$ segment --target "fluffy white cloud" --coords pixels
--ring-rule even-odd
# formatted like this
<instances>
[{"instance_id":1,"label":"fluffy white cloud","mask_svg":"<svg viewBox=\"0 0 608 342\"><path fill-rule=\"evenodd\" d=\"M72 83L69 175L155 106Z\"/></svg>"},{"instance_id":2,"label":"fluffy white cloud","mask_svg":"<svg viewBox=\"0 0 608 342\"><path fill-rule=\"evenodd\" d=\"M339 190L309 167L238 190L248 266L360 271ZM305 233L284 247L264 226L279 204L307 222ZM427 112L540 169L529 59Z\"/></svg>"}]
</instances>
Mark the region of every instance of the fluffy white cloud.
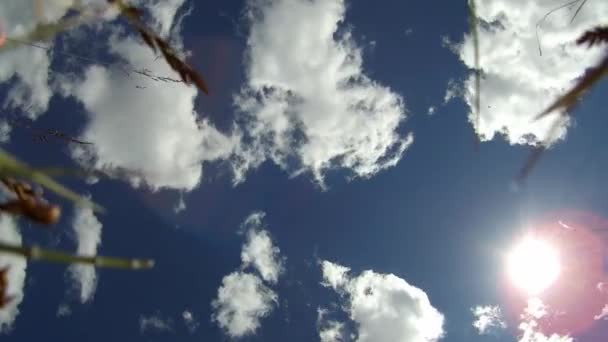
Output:
<instances>
[{"instance_id":1,"label":"fluffy white cloud","mask_svg":"<svg viewBox=\"0 0 608 342\"><path fill-rule=\"evenodd\" d=\"M336 265L325 260L322 265L324 285L332 288L342 295L345 301L345 308L351 319L358 324L358 337L356 341L363 342L373 341L378 342L389 341L426 342L439 340L444 335L443 326L444 318L442 314L432 306L425 292L420 289L409 284L404 280L392 274L381 274L368 270L358 276L354 277L348 275L348 269L344 270L343 266Z\"/></svg>"},{"instance_id":2,"label":"fluffy white cloud","mask_svg":"<svg viewBox=\"0 0 608 342\"><path fill-rule=\"evenodd\" d=\"M540 140L555 138L552 142L565 136L568 121L563 119L556 135L548 133L558 113L533 123L532 118L543 110L572 84L589 67L597 63L603 52L600 48L589 49L574 45L575 41L584 31L606 22L608 18L608 1L588 1L572 23L569 22L580 2L550 14L538 28L542 56L540 55L535 33L536 24L550 11L563 3L551 1L504 0L477 1L477 14L483 23L479 29L481 79L481 113L479 125L476 130L482 140L491 140L497 133L502 134L512 144L534 143ZM469 68L474 68L473 41L471 35L466 35L463 42L452 47ZM471 110L468 119L475 125L476 121L473 116L474 90L474 79L472 73L464 83L463 97Z\"/></svg>"},{"instance_id":3,"label":"fluffy white cloud","mask_svg":"<svg viewBox=\"0 0 608 342\"><path fill-rule=\"evenodd\" d=\"M276 283L283 268L283 261L279 255L280 251L278 247L274 246L269 233L265 230L261 230L262 226L260 219L265 215L262 214L261 218L256 214L252 214L246 221L245 226L249 227L247 234L247 240L241 252L241 259L244 267L253 266L260 274L263 279L270 283Z\"/></svg>"},{"instance_id":4,"label":"fluffy white cloud","mask_svg":"<svg viewBox=\"0 0 608 342\"><path fill-rule=\"evenodd\" d=\"M229 156L239 136L232 138L219 132L206 120L198 120L193 108L197 90L181 83L153 81L149 78L134 73L127 77L123 72L124 68L138 70L145 67L147 73L178 78L163 59L155 61L155 54L138 39L117 34L112 36L109 43L109 52L125 62L121 68L110 68L105 65L94 65L88 68L84 75L68 76L57 73L56 87L49 88L49 74L52 52L9 42L0 52L0 83L16 78L8 92L4 106L27 108L28 115L34 116L45 111L54 90L75 98L86 107L90 120L82 137L96 144L87 150L80 146L73 151L74 158L85 165L107 170L132 170L131 181L137 185L144 181L152 189L167 187L188 190L193 189L201 179L203 162ZM70 0L46 2L40 2L38 8L27 1L10 0L0 3L0 23L9 37L31 40L33 31L46 32L40 29L45 23L52 23L62 17L75 2ZM136 4L149 10L151 25L164 35L171 35L172 41L177 47L181 47L180 24L187 11L177 18L175 17L186 0L140 0ZM107 14L113 11L95 12L95 8L108 8L106 0L90 0L82 2L99 20L110 20L115 17ZM3 138L8 130L2 128ZM51 34L46 39L53 39Z\"/></svg>"},{"instance_id":5,"label":"fluffy white cloud","mask_svg":"<svg viewBox=\"0 0 608 342\"><path fill-rule=\"evenodd\" d=\"M261 212L254 212L241 224L241 229L246 230L247 238L241 253L242 264L241 271L234 272L224 277L218 292L217 298L213 300L212 305L213 309L212 320L231 337L239 337L254 334L260 326L261 319L269 315L278 303L278 295L264 283L276 284L284 266L284 258L279 256L279 249L274 246L267 231L262 230L265 213ZM250 265L260 273L261 277L245 271Z\"/></svg>"},{"instance_id":6,"label":"fluffy white cloud","mask_svg":"<svg viewBox=\"0 0 608 342\"><path fill-rule=\"evenodd\" d=\"M0 311L0 332L5 332L11 329L16 318L19 313L19 306L23 299L24 295L23 290L25 279L27 265L25 259L10 255L0 254L0 269L8 268L8 288L6 292L7 297L12 297L12 300L4 307ZM13 219L9 216L0 214L0 241L14 245L21 245L21 235Z\"/></svg>"},{"instance_id":7,"label":"fluffy white cloud","mask_svg":"<svg viewBox=\"0 0 608 342\"><path fill-rule=\"evenodd\" d=\"M255 333L260 325L260 320L269 314L277 304L278 298L277 294L272 290L263 284L262 280L255 275L242 272L233 272L223 278L222 284L218 291L218 297L212 303L214 310L212 318L230 337L239 337Z\"/></svg>"},{"instance_id":8,"label":"fluffy white cloud","mask_svg":"<svg viewBox=\"0 0 608 342\"><path fill-rule=\"evenodd\" d=\"M343 0L249 0L247 14L251 24L246 57L247 84L235 98L236 107L246 116L247 143L240 146L238 159L235 165L236 181L242 180L247 169L257 166L265 160L270 159L294 175L310 171L318 183L323 185L324 174L328 169L343 168L353 172L354 176L369 177L381 170L395 165L413 140L413 135L400 136L396 130L406 117L403 99L388 88L370 79L363 71L361 50L354 41L348 29L340 29L340 23L344 21L345 7Z\"/></svg>"},{"instance_id":9,"label":"fluffy white cloud","mask_svg":"<svg viewBox=\"0 0 608 342\"><path fill-rule=\"evenodd\" d=\"M182 83L164 82L155 82L143 77L137 79L147 88L141 90L120 71L94 65L86 72L84 80L67 91L83 103L89 114L90 120L82 138L95 144L86 149L80 146L73 153L74 157L85 164L92 164L99 169L125 169L135 171L131 180L136 186L143 181L152 189L169 188L191 190L197 186L202 176L202 162L229 157L236 141L218 131L206 120L198 120L193 107L198 90ZM149 48L131 38L116 39L110 44L112 52L126 59L131 66L147 65L156 58ZM160 60L148 67L154 74L174 76L168 65Z\"/></svg>"},{"instance_id":10,"label":"fluffy white cloud","mask_svg":"<svg viewBox=\"0 0 608 342\"><path fill-rule=\"evenodd\" d=\"M159 313L149 316L141 315L139 319L140 331L142 334L146 332L167 332L173 330L173 323L171 319L161 317Z\"/></svg>"},{"instance_id":11,"label":"fluffy white cloud","mask_svg":"<svg viewBox=\"0 0 608 342\"><path fill-rule=\"evenodd\" d=\"M495 331L498 329L502 329L506 328L506 323L503 321L501 312L500 307L488 305L489 306L477 306L471 310L475 318L473 325L478 331L482 335Z\"/></svg>"},{"instance_id":12,"label":"fluffy white cloud","mask_svg":"<svg viewBox=\"0 0 608 342\"><path fill-rule=\"evenodd\" d=\"M77 243L77 254L90 256L97 254L97 250L101 242L102 225L95 216L91 208L76 208L75 214L72 223ZM97 285L97 274L95 268L89 265L74 264L69 267L67 271L74 283L74 287L78 290L81 303L89 302L93 299Z\"/></svg>"}]
</instances>

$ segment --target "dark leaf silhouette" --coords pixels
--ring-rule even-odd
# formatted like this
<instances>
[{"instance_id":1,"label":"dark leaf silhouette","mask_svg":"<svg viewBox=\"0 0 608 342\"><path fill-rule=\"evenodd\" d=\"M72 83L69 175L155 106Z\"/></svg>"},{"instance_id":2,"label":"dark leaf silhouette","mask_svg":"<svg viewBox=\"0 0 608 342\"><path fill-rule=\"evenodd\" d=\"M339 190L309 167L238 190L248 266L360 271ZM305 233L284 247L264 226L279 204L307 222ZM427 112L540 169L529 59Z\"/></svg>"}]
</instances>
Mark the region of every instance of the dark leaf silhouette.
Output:
<instances>
[{"instance_id":1,"label":"dark leaf silhouette","mask_svg":"<svg viewBox=\"0 0 608 342\"><path fill-rule=\"evenodd\" d=\"M608 45L608 26L604 27L598 27L592 30L585 32L583 36L582 36L577 40L577 44L581 45L586 43L589 47L603 43Z\"/></svg>"}]
</instances>

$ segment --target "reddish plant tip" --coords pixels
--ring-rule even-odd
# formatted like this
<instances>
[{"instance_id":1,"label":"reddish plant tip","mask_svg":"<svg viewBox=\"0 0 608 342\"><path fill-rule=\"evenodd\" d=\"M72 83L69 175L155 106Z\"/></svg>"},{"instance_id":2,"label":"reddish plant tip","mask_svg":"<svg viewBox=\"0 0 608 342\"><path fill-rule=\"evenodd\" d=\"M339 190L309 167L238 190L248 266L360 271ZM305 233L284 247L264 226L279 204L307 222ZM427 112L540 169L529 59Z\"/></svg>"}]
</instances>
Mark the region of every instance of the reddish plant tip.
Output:
<instances>
[{"instance_id":1,"label":"reddish plant tip","mask_svg":"<svg viewBox=\"0 0 608 342\"><path fill-rule=\"evenodd\" d=\"M33 210L30 215L28 215L31 219L39 223L47 225L54 225L60 220L61 216L61 208L57 205L43 205Z\"/></svg>"}]
</instances>

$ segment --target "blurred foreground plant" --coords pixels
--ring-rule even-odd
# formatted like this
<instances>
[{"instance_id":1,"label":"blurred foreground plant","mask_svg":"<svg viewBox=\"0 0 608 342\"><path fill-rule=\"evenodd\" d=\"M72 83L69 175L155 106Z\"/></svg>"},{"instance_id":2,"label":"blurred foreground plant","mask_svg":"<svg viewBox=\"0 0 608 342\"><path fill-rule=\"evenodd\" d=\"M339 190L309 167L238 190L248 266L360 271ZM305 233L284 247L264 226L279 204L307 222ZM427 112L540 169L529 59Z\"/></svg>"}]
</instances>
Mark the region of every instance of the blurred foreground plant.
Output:
<instances>
[{"instance_id":1,"label":"blurred foreground plant","mask_svg":"<svg viewBox=\"0 0 608 342\"><path fill-rule=\"evenodd\" d=\"M58 222L61 214L61 206L47 202L42 196L41 190L35 190L33 186L26 182L18 179L25 179L40 185L69 200L80 206L88 207L97 212L105 212L102 207L68 189L54 180L45 172L41 169L35 169L20 161L8 153L0 149L0 181L8 194L15 197L0 205L0 212L15 216L21 216L34 222L45 225L52 225ZM148 269L154 267L154 261L147 259L128 259L90 255L92 256L77 255L55 250L41 248L37 246L25 246L9 244L0 241L0 254L11 254L31 260L70 264L82 264L97 267L105 267L132 270ZM0 270L0 309L12 300L6 296L8 285L7 268Z\"/></svg>"},{"instance_id":2,"label":"blurred foreground plant","mask_svg":"<svg viewBox=\"0 0 608 342\"><path fill-rule=\"evenodd\" d=\"M100 256L90 256L76 255L56 250L48 249L44 249L37 246L20 246L8 244L0 242L0 253L7 253L23 257L29 260L38 261L45 261L54 263L75 264L80 264L89 265L97 267L125 269L132 270L148 269L154 267L154 261L150 259L131 259Z\"/></svg>"}]
</instances>

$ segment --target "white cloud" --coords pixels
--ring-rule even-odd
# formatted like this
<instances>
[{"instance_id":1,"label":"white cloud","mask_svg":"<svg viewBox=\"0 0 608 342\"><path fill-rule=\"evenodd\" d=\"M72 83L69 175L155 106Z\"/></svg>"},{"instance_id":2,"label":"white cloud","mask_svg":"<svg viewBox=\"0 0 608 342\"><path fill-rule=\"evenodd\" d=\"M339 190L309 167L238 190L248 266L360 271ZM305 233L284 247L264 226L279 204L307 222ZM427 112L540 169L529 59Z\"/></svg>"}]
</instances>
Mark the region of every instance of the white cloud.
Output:
<instances>
[{"instance_id":1,"label":"white cloud","mask_svg":"<svg viewBox=\"0 0 608 342\"><path fill-rule=\"evenodd\" d=\"M0 332L5 332L10 331L16 318L19 313L19 306L23 299L24 295L23 290L26 273L26 261L22 258L5 254L0 254L0 269L9 267L7 276L8 282L8 287L6 292L6 296L13 299L0 310ZM14 245L21 245L22 239L19 231L14 220L10 216L4 215L0 215L0 241Z\"/></svg>"},{"instance_id":2,"label":"white cloud","mask_svg":"<svg viewBox=\"0 0 608 342\"><path fill-rule=\"evenodd\" d=\"M327 287L330 287L335 289L344 287L348 281L350 277L346 274L351 270L349 268L338 264L327 261L322 261L321 263L323 276L323 280L322 284Z\"/></svg>"},{"instance_id":3,"label":"white cloud","mask_svg":"<svg viewBox=\"0 0 608 342\"><path fill-rule=\"evenodd\" d=\"M475 318L473 325L478 331L480 335L484 335L493 332L497 330L506 328L506 324L503 320L501 311L500 307L488 305L489 306L477 306L471 310Z\"/></svg>"},{"instance_id":4,"label":"white cloud","mask_svg":"<svg viewBox=\"0 0 608 342\"><path fill-rule=\"evenodd\" d=\"M543 110L570 86L589 67L597 63L604 51L599 48L588 49L574 45L575 40L586 30L605 23L608 19L608 1L588 1L574 21L570 23L574 10L580 3L552 13L539 27L542 55L540 57L535 32L536 23L550 11L563 3L552 1L505 0L477 1L477 14L484 24L479 27L480 65L483 72L481 83L481 109L480 126L475 129L483 140L491 140L496 133L503 134L511 144L535 143L548 137L559 139L565 137L568 121L563 119L556 136L548 134L557 114L533 123L532 118ZM453 47L464 63L470 68L474 68L472 37L467 35L462 43ZM473 108L474 77L472 73L464 83L464 96L469 108ZM469 121L475 123L473 116L469 113Z\"/></svg>"},{"instance_id":5,"label":"white cloud","mask_svg":"<svg viewBox=\"0 0 608 342\"><path fill-rule=\"evenodd\" d=\"M396 130L406 117L403 99L388 88L368 78L363 71L361 50L354 41L348 29L338 28L344 20L345 9L344 0L283 0L277 1L249 0L247 13L251 24L246 57L247 84L235 98L236 107L246 116L247 143L240 146L238 159L235 163L236 182L241 181L249 168L256 167L268 158L295 175L305 172L311 172L316 181L322 186L325 172L330 169L345 168L358 177L369 177L382 170L395 165L413 140L412 133L402 138Z\"/></svg>"},{"instance_id":6,"label":"white cloud","mask_svg":"<svg viewBox=\"0 0 608 342\"><path fill-rule=\"evenodd\" d=\"M430 116L434 115L436 113L436 109L438 109L434 106L430 106L427 110L427 114Z\"/></svg>"},{"instance_id":7,"label":"white cloud","mask_svg":"<svg viewBox=\"0 0 608 342\"><path fill-rule=\"evenodd\" d=\"M75 215L72 223L77 243L77 254L91 256L97 254L97 250L101 242L102 225L95 216L91 208L76 208ZM97 284L97 274L95 268L89 265L74 264L69 267L67 271L74 283L75 288L79 290L79 296L81 303L89 302L93 299Z\"/></svg>"},{"instance_id":8,"label":"white cloud","mask_svg":"<svg viewBox=\"0 0 608 342\"><path fill-rule=\"evenodd\" d=\"M519 326L519 329L522 333L517 342L573 342L574 340L569 336L554 334L547 336L538 330L538 320L548 314L548 309L540 299L536 298L532 298L528 300L528 304L521 316L521 322Z\"/></svg>"},{"instance_id":9,"label":"white cloud","mask_svg":"<svg viewBox=\"0 0 608 342\"><path fill-rule=\"evenodd\" d=\"M206 120L198 120L194 108L194 102L197 95L197 90L181 83L153 81L136 73L126 77L121 68L94 65L87 68L84 75L65 75L55 71L56 81L53 88L49 88L50 57L54 52L15 44L9 41L0 51L0 84L17 76L16 80L10 87L5 106L27 108L28 115L35 116L45 111L54 90L66 96L72 96L85 106L90 119L82 137L96 144L90 148L76 147L72 153L74 158L83 164L110 171L133 170L131 180L136 186L144 182L152 189L169 188L192 190L201 180L203 162L229 157L239 136L229 137L219 132ZM0 3L0 21L10 37L21 37L25 39L41 23L37 20L43 17L44 23L53 22L62 17L74 2L69 0L48 2L41 2L41 9L38 14L31 2L10 0ZM126 37L122 34L113 34L108 44L109 52L125 62L123 66L134 69L147 69L150 73L175 78L179 78L163 59L156 61L154 53L133 34ZM136 4L149 10L151 25L164 35L170 35L172 41L179 49L182 45L180 31L181 21L190 11L183 12L179 18L175 17L186 0L140 0ZM93 11L100 20L113 20L117 11L98 12ZM88 0L83 3L87 6L93 5L107 7L106 0ZM143 83L146 89L136 89ZM117 25L112 30L121 31ZM72 38L83 37L74 34Z\"/></svg>"},{"instance_id":10,"label":"white cloud","mask_svg":"<svg viewBox=\"0 0 608 342\"><path fill-rule=\"evenodd\" d=\"M85 105L90 120L82 138L95 144L84 150L80 145L73 153L74 158L85 164L92 164L99 169L125 169L135 171L131 180L134 185L139 185L143 180L151 189L168 188L191 190L198 185L202 176L202 162L228 157L232 152L236 140L221 133L206 120L198 120L193 106L198 90L182 83L164 82L155 82L142 77L141 81L146 83L146 89L138 89L119 70L112 70L99 66L93 66L88 69L82 82L71 88L64 85L68 92ZM110 45L112 52L124 58L133 66L149 65L149 69L156 74L173 76L174 73L163 60L148 65L155 58L153 52L146 46L131 38L114 38Z\"/></svg>"},{"instance_id":11,"label":"white cloud","mask_svg":"<svg viewBox=\"0 0 608 342\"><path fill-rule=\"evenodd\" d=\"M420 289L409 284L404 280L392 274L381 274L368 270L355 277L349 276L342 266L323 261L323 271L324 285L332 288L342 295L345 301L345 308L351 319L358 324L358 337L356 341L363 342L373 341L377 342L392 341L422 342L437 341L444 336L443 326L444 316L432 306L425 292Z\"/></svg>"},{"instance_id":12,"label":"white cloud","mask_svg":"<svg viewBox=\"0 0 608 342\"><path fill-rule=\"evenodd\" d=\"M278 302L278 297L276 293L262 283L261 279L255 275L242 272L233 272L223 278L222 284L218 291L218 297L212 303L214 310L212 320L218 324L230 337L239 337L247 335L254 334L260 325L260 320L270 314Z\"/></svg>"},{"instance_id":13,"label":"white cloud","mask_svg":"<svg viewBox=\"0 0 608 342\"><path fill-rule=\"evenodd\" d=\"M241 230L246 230L247 238L241 253L242 264L241 271L234 272L224 277L218 292L217 298L213 300L212 305L213 309L212 320L231 337L239 337L254 334L260 326L261 319L269 315L278 304L278 296L275 291L267 286L264 282L275 286L284 267L284 258L279 256L279 249L273 245L268 232L262 229L265 212L255 212L248 216L241 226ZM261 277L245 271L248 266L252 266L260 273Z\"/></svg>"},{"instance_id":14,"label":"white cloud","mask_svg":"<svg viewBox=\"0 0 608 342\"><path fill-rule=\"evenodd\" d=\"M158 313L154 315L148 316L141 315L139 319L140 333L151 332L149 331L156 332L169 332L173 330L173 321L169 318L162 318Z\"/></svg>"},{"instance_id":15,"label":"white cloud","mask_svg":"<svg viewBox=\"0 0 608 342\"><path fill-rule=\"evenodd\" d=\"M280 249L273 245L270 235L267 230L260 230L261 226L259 225L256 227L251 227L247 232L247 240L241 252L241 259L244 267L253 266L260 274L264 280L270 283L276 283L283 268L283 260L279 257Z\"/></svg>"}]
</instances>

